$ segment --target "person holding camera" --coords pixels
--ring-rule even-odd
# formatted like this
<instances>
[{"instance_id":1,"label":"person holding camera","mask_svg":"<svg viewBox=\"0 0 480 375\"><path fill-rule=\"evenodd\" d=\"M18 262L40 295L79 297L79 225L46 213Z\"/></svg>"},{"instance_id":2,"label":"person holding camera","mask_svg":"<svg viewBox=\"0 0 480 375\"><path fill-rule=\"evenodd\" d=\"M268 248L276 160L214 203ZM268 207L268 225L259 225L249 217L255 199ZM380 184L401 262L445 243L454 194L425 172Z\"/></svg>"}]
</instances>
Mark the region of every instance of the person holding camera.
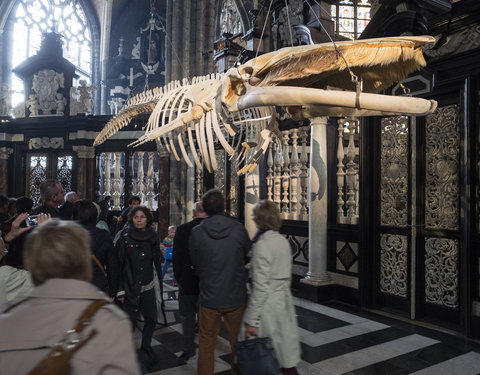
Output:
<instances>
[{"instance_id":1,"label":"person holding camera","mask_svg":"<svg viewBox=\"0 0 480 375\"><path fill-rule=\"evenodd\" d=\"M16 205L17 215L11 218L2 224L0 228L3 234L3 238L8 248L8 252L3 259L3 264L18 268L23 268L23 258L22 253L25 240L27 233L31 228L32 224L36 224L38 221L38 216L30 216L29 213L33 205L33 200L27 197L19 197L15 203Z\"/></svg>"}]
</instances>

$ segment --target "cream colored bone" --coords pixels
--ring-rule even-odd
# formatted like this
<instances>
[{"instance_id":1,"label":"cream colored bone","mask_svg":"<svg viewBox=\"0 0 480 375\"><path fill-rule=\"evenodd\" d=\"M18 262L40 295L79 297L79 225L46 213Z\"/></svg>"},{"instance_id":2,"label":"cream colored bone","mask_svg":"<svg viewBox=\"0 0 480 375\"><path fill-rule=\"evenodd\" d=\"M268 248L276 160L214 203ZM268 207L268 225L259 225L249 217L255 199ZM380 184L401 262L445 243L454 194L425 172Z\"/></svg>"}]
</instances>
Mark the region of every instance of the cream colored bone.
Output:
<instances>
[{"instance_id":1,"label":"cream colored bone","mask_svg":"<svg viewBox=\"0 0 480 375\"><path fill-rule=\"evenodd\" d=\"M191 81L171 82L163 89L158 89L144 95L135 96L121 112L110 121L95 140L95 145L100 144L130 122L133 117L141 113L152 111L143 136L132 144L137 145L154 139L177 158L183 157L189 166L193 165L188 156L187 145L198 169L204 164L209 172L217 168L214 145L216 139L233 159L236 152L238 161L250 156L238 173L246 173L253 170L266 151L273 135L279 135L275 120L270 121L273 111L272 106L285 106L294 119L310 118L318 116L372 116L402 114L422 116L435 111L436 101L418 98L385 96L376 93L407 77L410 73L426 65L421 51L425 44L435 41L431 36L405 36L340 42L336 42L341 57L331 43L286 48L262 55L228 71L224 74L214 74L203 77L194 77ZM361 81L361 92L355 83ZM249 147L255 147L254 151L248 153ZM179 154L175 142L179 145Z\"/></svg>"}]
</instances>

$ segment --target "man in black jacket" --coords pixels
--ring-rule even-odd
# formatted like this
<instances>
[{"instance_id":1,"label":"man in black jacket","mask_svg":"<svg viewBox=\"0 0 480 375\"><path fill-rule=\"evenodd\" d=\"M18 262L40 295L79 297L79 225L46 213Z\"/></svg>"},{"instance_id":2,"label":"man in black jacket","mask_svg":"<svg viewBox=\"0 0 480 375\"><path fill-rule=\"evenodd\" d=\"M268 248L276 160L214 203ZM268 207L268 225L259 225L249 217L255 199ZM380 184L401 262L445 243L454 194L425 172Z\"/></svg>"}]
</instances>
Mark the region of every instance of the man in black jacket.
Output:
<instances>
[{"instance_id":1,"label":"man in black jacket","mask_svg":"<svg viewBox=\"0 0 480 375\"><path fill-rule=\"evenodd\" d=\"M40 186L40 193L41 197L42 205L37 207L32 210L32 215L37 215L41 213L50 214L51 218L60 217L60 212L58 208L64 201L65 192L61 184L56 180L44 180Z\"/></svg>"},{"instance_id":2,"label":"man in black jacket","mask_svg":"<svg viewBox=\"0 0 480 375\"><path fill-rule=\"evenodd\" d=\"M208 216L200 224L193 228L189 242L189 250L191 261L199 278L199 353L197 370L199 375L210 375L214 373L214 350L222 319L222 317L228 334L232 352L232 364L234 349L236 342L247 300L246 282L247 276L245 265L251 242L244 226L224 212L225 202L223 194L219 190L213 189L206 192L201 199L204 210ZM232 365L232 374L237 374L234 364Z\"/></svg>"},{"instance_id":3,"label":"man in black jacket","mask_svg":"<svg viewBox=\"0 0 480 375\"><path fill-rule=\"evenodd\" d=\"M179 293L178 297L179 305L179 312L181 316L184 340L184 345L183 352L178 359L178 364L184 364L191 357L195 355L194 329L195 325L195 318L198 306L198 298L199 290L198 279L193 270L190 259L188 245L191 232L194 227L201 223L206 216L201 202L195 202L193 209L193 220L177 227L173 247L173 266L174 276L179 285Z\"/></svg>"}]
</instances>

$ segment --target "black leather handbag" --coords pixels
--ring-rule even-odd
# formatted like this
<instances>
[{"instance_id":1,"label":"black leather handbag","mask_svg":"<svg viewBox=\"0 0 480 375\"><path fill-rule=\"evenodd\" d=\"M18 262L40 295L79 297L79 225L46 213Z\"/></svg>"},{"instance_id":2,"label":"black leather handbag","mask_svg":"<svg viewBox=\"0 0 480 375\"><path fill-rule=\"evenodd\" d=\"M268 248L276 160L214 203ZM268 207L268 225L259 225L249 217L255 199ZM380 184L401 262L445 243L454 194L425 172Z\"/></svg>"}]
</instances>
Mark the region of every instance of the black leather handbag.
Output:
<instances>
[{"instance_id":1,"label":"black leather handbag","mask_svg":"<svg viewBox=\"0 0 480 375\"><path fill-rule=\"evenodd\" d=\"M235 349L236 349L237 363L238 369L241 375L278 375L280 371L279 365L272 345L271 339L267 337L253 337L237 343Z\"/></svg>"}]
</instances>

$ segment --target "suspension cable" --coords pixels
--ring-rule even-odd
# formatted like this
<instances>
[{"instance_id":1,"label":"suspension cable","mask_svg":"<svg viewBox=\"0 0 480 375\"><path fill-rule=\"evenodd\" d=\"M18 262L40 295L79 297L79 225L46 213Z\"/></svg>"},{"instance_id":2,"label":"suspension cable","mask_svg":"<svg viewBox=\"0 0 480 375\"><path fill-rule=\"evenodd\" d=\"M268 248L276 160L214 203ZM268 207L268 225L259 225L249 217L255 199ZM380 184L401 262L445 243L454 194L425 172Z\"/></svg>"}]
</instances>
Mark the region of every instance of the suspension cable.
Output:
<instances>
[{"instance_id":1,"label":"suspension cable","mask_svg":"<svg viewBox=\"0 0 480 375\"><path fill-rule=\"evenodd\" d=\"M271 0L269 6L267 13L265 17L265 21L263 27L259 43L258 44L256 53L255 57L258 57L258 55L261 43L263 41L263 37L267 23L268 19L268 17L270 14L271 9L273 2L273 0Z\"/></svg>"},{"instance_id":2,"label":"suspension cable","mask_svg":"<svg viewBox=\"0 0 480 375\"><path fill-rule=\"evenodd\" d=\"M304 3L307 3L311 10L313 14L319 23L320 26L325 33L328 37L333 45L336 52L343 60L350 75L353 83L356 85L357 91L357 93L360 89L360 82L357 76L354 74L344 56L331 36L323 25L319 18L313 9L311 5L308 0L304 0ZM317 5L322 6L316 1L318 0L314 0Z\"/></svg>"},{"instance_id":3,"label":"suspension cable","mask_svg":"<svg viewBox=\"0 0 480 375\"><path fill-rule=\"evenodd\" d=\"M294 46L293 39L292 30L290 22L289 9L287 0L285 0L285 6L287 17L288 24L288 28L289 32L291 45L292 47Z\"/></svg>"}]
</instances>

